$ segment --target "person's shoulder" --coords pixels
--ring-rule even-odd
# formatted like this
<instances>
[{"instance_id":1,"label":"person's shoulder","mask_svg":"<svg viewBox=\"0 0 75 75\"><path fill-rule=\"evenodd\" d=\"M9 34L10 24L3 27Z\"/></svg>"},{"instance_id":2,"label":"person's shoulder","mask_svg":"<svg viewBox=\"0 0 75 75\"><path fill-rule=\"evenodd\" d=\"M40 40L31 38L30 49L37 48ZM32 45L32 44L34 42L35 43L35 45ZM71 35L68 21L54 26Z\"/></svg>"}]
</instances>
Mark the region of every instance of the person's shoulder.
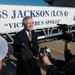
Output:
<instances>
[{"instance_id":1,"label":"person's shoulder","mask_svg":"<svg viewBox=\"0 0 75 75\"><path fill-rule=\"evenodd\" d=\"M33 30L32 29L32 33L36 33L35 34L37 33Z\"/></svg>"},{"instance_id":2,"label":"person's shoulder","mask_svg":"<svg viewBox=\"0 0 75 75\"><path fill-rule=\"evenodd\" d=\"M22 30L16 33L16 35L19 35L25 31L23 28Z\"/></svg>"}]
</instances>

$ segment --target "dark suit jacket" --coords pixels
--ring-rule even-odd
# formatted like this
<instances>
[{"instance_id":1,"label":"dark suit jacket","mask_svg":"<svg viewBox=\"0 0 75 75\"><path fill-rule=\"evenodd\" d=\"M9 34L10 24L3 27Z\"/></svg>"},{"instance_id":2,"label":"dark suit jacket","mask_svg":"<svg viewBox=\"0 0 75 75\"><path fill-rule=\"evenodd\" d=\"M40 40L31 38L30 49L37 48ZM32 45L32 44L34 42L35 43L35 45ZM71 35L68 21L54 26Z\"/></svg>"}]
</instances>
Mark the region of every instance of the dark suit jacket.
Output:
<instances>
[{"instance_id":1,"label":"dark suit jacket","mask_svg":"<svg viewBox=\"0 0 75 75\"><path fill-rule=\"evenodd\" d=\"M27 67L27 65L25 65L25 63L26 61L23 60L22 56L20 55L20 53L22 53L22 51L21 51L21 46L22 44L25 44L30 47L29 47L32 51L34 55L34 56L37 56L38 50L39 49L38 41L37 41L37 36L36 33L34 32L34 30L30 32L32 33L32 47L30 46L30 43L27 35L24 28L23 30L17 33L14 39L14 52L15 52L15 54L19 54L18 58L17 58L17 75L22 75L23 72L23 75L28 75L28 73L26 74L26 67ZM38 73L38 75L41 75L40 68L36 64L37 68L36 68ZM33 66L34 66L34 63ZM31 72L34 73L34 72ZM32 74L35 75L35 74ZM35 63L35 62L34 62ZM32 70L32 69L31 70ZM34 71L34 70L33 70ZM31 74L30 74L31 75Z\"/></svg>"},{"instance_id":2,"label":"dark suit jacket","mask_svg":"<svg viewBox=\"0 0 75 75\"><path fill-rule=\"evenodd\" d=\"M31 31L32 35L32 48L30 47L30 43L27 35L25 31L25 29L23 29L23 30L16 34L14 42L14 45L20 45L25 44L29 46L29 47L32 51L34 55L35 56L36 56L39 49L38 41L37 40L37 36L35 32L33 31L35 30ZM14 51L16 52L20 52L20 48L19 50Z\"/></svg>"}]
</instances>

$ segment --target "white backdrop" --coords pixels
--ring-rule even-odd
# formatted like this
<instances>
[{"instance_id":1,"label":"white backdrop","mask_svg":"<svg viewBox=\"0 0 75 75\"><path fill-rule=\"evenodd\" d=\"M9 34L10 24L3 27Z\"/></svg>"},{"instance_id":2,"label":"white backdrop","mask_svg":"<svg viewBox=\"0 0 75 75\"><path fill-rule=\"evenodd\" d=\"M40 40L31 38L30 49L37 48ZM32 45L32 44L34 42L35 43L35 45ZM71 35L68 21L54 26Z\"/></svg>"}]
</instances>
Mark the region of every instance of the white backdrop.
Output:
<instances>
[{"instance_id":1,"label":"white backdrop","mask_svg":"<svg viewBox=\"0 0 75 75\"><path fill-rule=\"evenodd\" d=\"M53 27L57 26L57 24L66 24L70 25L75 24L75 8L71 8L59 7L53 7L45 6L47 7L43 6L27 6L13 5L0 5L0 33L6 33L17 32L21 30L22 28L23 30L22 19L26 16L31 16L33 18L34 22L34 29L44 28Z\"/></svg>"}]
</instances>

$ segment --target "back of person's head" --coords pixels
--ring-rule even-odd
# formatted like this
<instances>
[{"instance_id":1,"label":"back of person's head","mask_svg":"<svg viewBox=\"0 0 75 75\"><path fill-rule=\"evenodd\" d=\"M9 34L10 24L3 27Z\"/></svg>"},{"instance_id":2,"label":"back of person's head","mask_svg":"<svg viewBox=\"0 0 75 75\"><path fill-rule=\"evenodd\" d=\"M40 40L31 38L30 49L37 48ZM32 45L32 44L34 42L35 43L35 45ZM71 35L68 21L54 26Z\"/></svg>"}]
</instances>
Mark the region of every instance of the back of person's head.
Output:
<instances>
[{"instance_id":1,"label":"back of person's head","mask_svg":"<svg viewBox=\"0 0 75 75\"><path fill-rule=\"evenodd\" d=\"M64 66L63 71L64 71L66 75L75 75L75 60L72 61L68 63L68 64Z\"/></svg>"},{"instance_id":2,"label":"back of person's head","mask_svg":"<svg viewBox=\"0 0 75 75\"><path fill-rule=\"evenodd\" d=\"M4 59L6 55L8 52L8 45L5 39L1 36L0 37L0 60Z\"/></svg>"}]
</instances>

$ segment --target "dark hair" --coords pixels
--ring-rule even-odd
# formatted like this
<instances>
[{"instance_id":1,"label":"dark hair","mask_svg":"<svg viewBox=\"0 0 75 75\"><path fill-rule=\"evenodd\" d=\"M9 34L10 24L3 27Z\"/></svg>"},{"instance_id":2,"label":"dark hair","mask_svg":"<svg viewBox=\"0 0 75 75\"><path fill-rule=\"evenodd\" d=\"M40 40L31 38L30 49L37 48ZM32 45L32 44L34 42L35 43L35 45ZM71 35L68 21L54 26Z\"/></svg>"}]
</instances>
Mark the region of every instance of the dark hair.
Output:
<instances>
[{"instance_id":1,"label":"dark hair","mask_svg":"<svg viewBox=\"0 0 75 75\"><path fill-rule=\"evenodd\" d=\"M63 70L66 75L75 75L75 60L72 60L72 61L68 63L68 64L64 66Z\"/></svg>"}]
</instances>

